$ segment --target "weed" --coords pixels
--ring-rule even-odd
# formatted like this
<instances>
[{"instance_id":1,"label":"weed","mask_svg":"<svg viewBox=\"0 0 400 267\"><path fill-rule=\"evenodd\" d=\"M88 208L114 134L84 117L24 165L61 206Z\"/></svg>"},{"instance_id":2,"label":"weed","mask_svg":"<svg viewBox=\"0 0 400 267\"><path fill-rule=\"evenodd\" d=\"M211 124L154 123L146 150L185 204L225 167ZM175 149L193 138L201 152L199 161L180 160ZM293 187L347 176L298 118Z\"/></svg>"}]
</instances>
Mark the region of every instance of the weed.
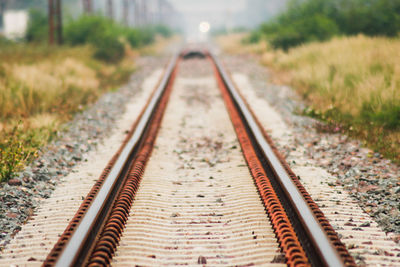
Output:
<instances>
[{"instance_id":1,"label":"weed","mask_svg":"<svg viewBox=\"0 0 400 267\"><path fill-rule=\"evenodd\" d=\"M277 74L284 72L289 73L291 85L296 89L313 108L306 111L306 115L322 119L334 128L340 123L342 130L355 137L364 139L371 147L400 162L400 95L399 91L400 79L399 67L400 57L395 53L400 47L400 41L395 39L366 37L361 36L336 38L331 41L323 43L315 43L292 49L287 53L275 52L274 60L270 60L266 63L278 72Z\"/></svg>"},{"instance_id":2,"label":"weed","mask_svg":"<svg viewBox=\"0 0 400 267\"><path fill-rule=\"evenodd\" d=\"M109 90L113 90L127 81L134 70L134 56L139 53L131 47L140 47L153 41L157 33L166 36L170 34L166 28L160 27L145 29L129 29L113 22L106 18L96 16L92 17L84 16L66 24L65 39L70 46L46 46L47 22L43 13L31 11L31 18L27 37L28 43L16 43L5 41L0 37L0 182L10 179L22 166L36 155L36 151L53 137L61 123L68 121L73 114L80 111L93 102L103 93ZM18 125L15 121L22 121Z\"/></svg>"},{"instance_id":3,"label":"weed","mask_svg":"<svg viewBox=\"0 0 400 267\"><path fill-rule=\"evenodd\" d=\"M106 62L115 63L120 61L124 56L124 47L123 45L118 39L115 35L110 33L111 34L104 35L100 37L96 40L96 49L94 55L95 58Z\"/></svg>"},{"instance_id":4,"label":"weed","mask_svg":"<svg viewBox=\"0 0 400 267\"><path fill-rule=\"evenodd\" d=\"M23 142L20 138L21 133L20 126L18 125L13 127L11 131L9 131L0 144L0 181L6 181L13 178L14 174L21 169L26 161L34 153L30 149L26 149Z\"/></svg>"},{"instance_id":5,"label":"weed","mask_svg":"<svg viewBox=\"0 0 400 267\"><path fill-rule=\"evenodd\" d=\"M368 37L359 34L358 36L334 38L326 42L315 42L291 49L286 53L279 50L266 49L264 53L260 58L263 63L271 68L273 75L270 76L274 83L290 84L305 100L309 107L302 113L323 120L326 124L320 129L333 132L339 131L364 141L371 148L400 163L400 53L400 40L382 37ZM242 53L249 53L252 46L245 44L229 36L219 38L227 52Z\"/></svg>"},{"instance_id":6,"label":"weed","mask_svg":"<svg viewBox=\"0 0 400 267\"><path fill-rule=\"evenodd\" d=\"M87 105L94 102L103 92L118 87L127 80L134 69L132 58L127 58L116 64L106 64L91 57L91 48L87 46L72 48L52 48L47 55L41 46L17 44L6 48L7 53L0 49L0 182L8 180L28 162L34 157L36 151L53 137L60 124L70 119L73 114L81 110ZM15 126L19 119L23 122Z\"/></svg>"},{"instance_id":7,"label":"weed","mask_svg":"<svg viewBox=\"0 0 400 267\"><path fill-rule=\"evenodd\" d=\"M376 105L372 102L366 103L363 104L360 114L360 118L361 116L363 122L368 122L374 124L387 130L400 130L400 103L386 103L382 104L379 110L375 110Z\"/></svg>"}]
</instances>

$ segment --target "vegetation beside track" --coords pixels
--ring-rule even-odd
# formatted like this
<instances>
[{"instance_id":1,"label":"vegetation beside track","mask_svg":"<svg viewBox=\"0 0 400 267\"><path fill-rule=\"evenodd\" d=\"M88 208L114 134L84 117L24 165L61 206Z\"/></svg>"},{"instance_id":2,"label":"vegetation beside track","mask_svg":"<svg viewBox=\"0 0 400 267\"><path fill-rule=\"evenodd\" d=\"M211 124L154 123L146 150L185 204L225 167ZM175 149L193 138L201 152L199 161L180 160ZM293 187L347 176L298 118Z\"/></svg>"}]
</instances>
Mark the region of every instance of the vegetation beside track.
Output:
<instances>
[{"instance_id":1,"label":"vegetation beside track","mask_svg":"<svg viewBox=\"0 0 400 267\"><path fill-rule=\"evenodd\" d=\"M271 76L272 82L291 85L305 100L310 106L302 112L307 115L318 118L326 122L328 127L324 130L336 132L340 131L364 141L366 145L398 163L400 162L400 70L399 39L382 37L368 37L361 35L349 37L338 37L326 42L316 42L293 48L286 52L282 50L275 50L262 43L248 45L240 41L244 35L220 36L218 40L225 50L234 53L242 53L250 50L273 72Z\"/></svg>"},{"instance_id":2,"label":"vegetation beside track","mask_svg":"<svg viewBox=\"0 0 400 267\"><path fill-rule=\"evenodd\" d=\"M33 11L31 15L30 25L27 32L26 41L12 42L0 38L0 181L7 181L28 162L35 157L38 149L51 140L61 128L62 124L70 119L77 112L84 110L87 105L94 102L102 93L115 89L126 82L134 70L134 58L155 41L164 37L168 37L172 34L167 28L159 26L150 27L145 29L135 29L122 26L103 17L81 17L66 24L64 38L65 46L47 46L47 20L43 14Z\"/></svg>"},{"instance_id":3,"label":"vegetation beside track","mask_svg":"<svg viewBox=\"0 0 400 267\"><path fill-rule=\"evenodd\" d=\"M270 21L266 22L246 36L241 35L220 37L220 44L232 52L244 51L258 54L262 62L274 72L273 79L277 82L281 82L292 85L309 104L309 108L304 111L305 114L327 121L330 130L339 130L363 140L371 148L400 163L400 72L399 57L400 41L400 1L386 0L290 0L287 9Z\"/></svg>"},{"instance_id":4,"label":"vegetation beside track","mask_svg":"<svg viewBox=\"0 0 400 267\"><path fill-rule=\"evenodd\" d=\"M124 58L127 45L134 49L138 49L144 47L153 43L158 35L166 38L171 37L172 32L168 27L161 25L153 25L140 28L127 27L105 17L97 15L83 15L77 19L68 22L64 28L63 38L65 43L70 46L76 46L88 44L93 48L94 52L92 55L96 59L110 63L117 63ZM47 43L48 29L47 16L39 11L33 10L30 12L31 22L26 37L29 42L36 43Z\"/></svg>"},{"instance_id":5,"label":"vegetation beside track","mask_svg":"<svg viewBox=\"0 0 400 267\"><path fill-rule=\"evenodd\" d=\"M306 43L318 41L326 41L335 36L340 35L352 35L363 34L369 36L380 36L393 37L397 36L400 31L400 1L388 0L290 0L287 9L271 21L265 23L252 33L246 40L248 42L256 42L265 37L270 43L273 48L277 48L285 50Z\"/></svg>"}]
</instances>

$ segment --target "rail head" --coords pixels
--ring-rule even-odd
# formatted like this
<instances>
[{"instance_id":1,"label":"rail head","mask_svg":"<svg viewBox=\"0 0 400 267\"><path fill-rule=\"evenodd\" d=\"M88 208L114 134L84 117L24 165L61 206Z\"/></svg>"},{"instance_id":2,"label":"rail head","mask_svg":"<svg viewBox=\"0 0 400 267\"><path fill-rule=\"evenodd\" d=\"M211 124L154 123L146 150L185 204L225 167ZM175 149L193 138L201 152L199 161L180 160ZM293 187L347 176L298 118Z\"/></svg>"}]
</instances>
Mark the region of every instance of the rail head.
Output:
<instances>
[{"instance_id":1,"label":"rail head","mask_svg":"<svg viewBox=\"0 0 400 267\"><path fill-rule=\"evenodd\" d=\"M168 84L180 54L176 53L170 61L167 67L164 75L142 115L131 137L124 147L97 194L68 241L54 265L58 267L73 266L81 266L87 255L84 255L83 250L88 251L89 241L95 239L96 230L92 230L99 226L95 224L103 223L104 218L99 222L100 217L107 217L101 214L105 212L104 209L108 202L114 202L110 199L116 194L117 187L124 168L137 148L143 135L144 135L151 119L154 111L164 91Z\"/></svg>"},{"instance_id":2,"label":"rail head","mask_svg":"<svg viewBox=\"0 0 400 267\"><path fill-rule=\"evenodd\" d=\"M265 138L256 120L239 93L219 60L214 53L209 53L216 66L221 77L241 115L247 126L248 130L253 137L256 144L276 176L278 181L294 209L298 218L310 241L314 249L319 255L307 255L310 257L319 257L317 261L321 262L326 266L337 267L345 265L341 257L335 247L332 243L299 190L290 177L282 164Z\"/></svg>"},{"instance_id":3,"label":"rail head","mask_svg":"<svg viewBox=\"0 0 400 267\"><path fill-rule=\"evenodd\" d=\"M125 146L111 169L102 186L61 252L54 265L57 266L80 266L87 257L82 251L91 251L87 248L89 240L96 240L95 232L99 230L97 225L100 217L107 217L107 215L100 214L109 201L109 198L116 194L116 188L127 162L137 148L146 130L155 108L159 102L165 88L168 84L179 56L184 55L177 53L170 62L161 81L137 124L132 136ZM223 80L257 144L263 155L271 166L273 170L289 199L295 210L304 229L309 237L312 244L317 252L321 262L326 266L345 266L340 256L309 207L306 201L284 168L271 147L265 139L262 131L259 127L257 122L238 92L216 56L214 54L210 54Z\"/></svg>"}]
</instances>

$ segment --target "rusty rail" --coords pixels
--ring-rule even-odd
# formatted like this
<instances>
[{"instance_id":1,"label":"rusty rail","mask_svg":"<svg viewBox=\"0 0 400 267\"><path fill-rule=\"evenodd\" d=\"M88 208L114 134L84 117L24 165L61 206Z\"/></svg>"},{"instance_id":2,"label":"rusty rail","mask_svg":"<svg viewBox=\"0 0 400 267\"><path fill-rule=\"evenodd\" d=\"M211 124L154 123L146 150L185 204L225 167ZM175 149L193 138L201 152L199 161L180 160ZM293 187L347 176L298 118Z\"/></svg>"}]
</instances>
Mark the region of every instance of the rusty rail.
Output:
<instances>
[{"instance_id":1,"label":"rusty rail","mask_svg":"<svg viewBox=\"0 0 400 267\"><path fill-rule=\"evenodd\" d=\"M83 215L80 215L83 211L77 211L79 222L71 223L45 261L44 266L81 266L85 264L94 245L95 245L98 234L102 229L110 213L114 203L115 199L124 183L125 178L138 151L145 134L152 121L155 111L169 83L179 56L178 54L173 57L167 68L165 75L159 84L151 99L136 125L134 132L128 141L124 146L115 160L112 167L107 171L107 175L98 189L94 197L89 194L88 197L92 199L89 207L82 207L86 208Z\"/></svg>"},{"instance_id":2,"label":"rusty rail","mask_svg":"<svg viewBox=\"0 0 400 267\"><path fill-rule=\"evenodd\" d=\"M357 266L324 216L279 154L237 90L215 55L209 54L214 64L216 76L245 157L261 197L289 266ZM170 62L164 76L142 114L120 149L110 162L97 183L96 183L45 262L43 266L108 266L115 251L143 172L147 160L151 152L154 142L170 92L179 55L177 54Z\"/></svg>"},{"instance_id":3,"label":"rusty rail","mask_svg":"<svg viewBox=\"0 0 400 267\"><path fill-rule=\"evenodd\" d=\"M223 89L227 89L230 99L234 104L236 110L245 126L248 135L262 165L269 181L256 182L259 189L264 190L266 183L271 183L279 197L294 228L303 248L306 252L309 262L314 266L330 266L334 267L343 266L356 266L354 260L347 251L345 247L339 240L331 225L322 226L321 222L327 222L322 213L318 210L310 208L310 204L315 204L312 200L306 199L310 196L300 188L298 183L291 178L287 172L288 166L283 165L281 158L275 154L276 150L269 143L265 137L266 133L260 128L259 124L243 99L239 93L219 60L214 54L209 54L216 67L217 73L221 80ZM260 169L258 172L254 172L257 176L261 176ZM268 198L273 193L267 192ZM316 217L316 213L323 216ZM249 166L253 163L248 160ZM234 114L230 119L234 120ZM281 233L277 233L278 238Z\"/></svg>"}]
</instances>

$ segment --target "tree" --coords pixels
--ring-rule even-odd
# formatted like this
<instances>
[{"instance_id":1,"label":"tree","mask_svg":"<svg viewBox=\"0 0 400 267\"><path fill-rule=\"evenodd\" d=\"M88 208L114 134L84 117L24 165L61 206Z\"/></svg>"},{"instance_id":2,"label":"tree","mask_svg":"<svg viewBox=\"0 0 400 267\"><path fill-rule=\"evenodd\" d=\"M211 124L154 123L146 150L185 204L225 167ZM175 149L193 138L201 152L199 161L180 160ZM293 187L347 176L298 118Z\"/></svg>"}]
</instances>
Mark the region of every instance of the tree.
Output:
<instances>
[{"instance_id":1,"label":"tree","mask_svg":"<svg viewBox=\"0 0 400 267\"><path fill-rule=\"evenodd\" d=\"M6 5L6 0L0 0L0 28L4 27L3 26L3 16Z\"/></svg>"},{"instance_id":2,"label":"tree","mask_svg":"<svg viewBox=\"0 0 400 267\"><path fill-rule=\"evenodd\" d=\"M63 39L62 38L62 1L60 0L48 0L48 12L49 36L48 40L50 45L54 44L55 39L55 35L57 35L57 42L58 44L62 44Z\"/></svg>"}]
</instances>

